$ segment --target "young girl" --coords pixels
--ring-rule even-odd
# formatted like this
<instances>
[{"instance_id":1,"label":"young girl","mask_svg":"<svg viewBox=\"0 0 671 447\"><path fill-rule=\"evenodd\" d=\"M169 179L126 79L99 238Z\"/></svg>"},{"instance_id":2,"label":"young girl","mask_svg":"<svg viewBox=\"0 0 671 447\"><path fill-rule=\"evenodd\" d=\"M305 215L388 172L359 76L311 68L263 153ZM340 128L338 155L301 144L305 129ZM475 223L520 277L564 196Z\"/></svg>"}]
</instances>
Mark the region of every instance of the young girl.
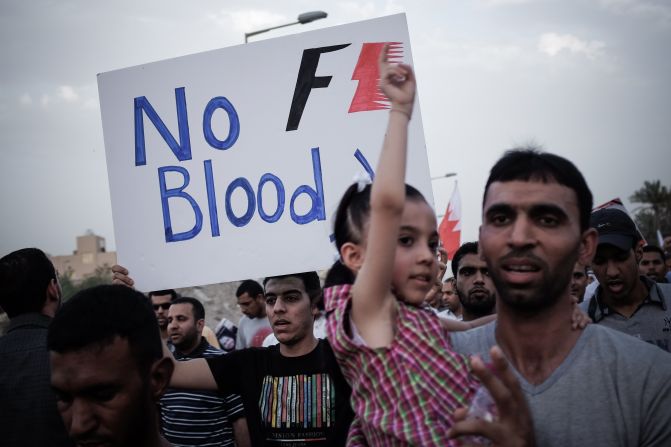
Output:
<instances>
[{"instance_id":1,"label":"young girl","mask_svg":"<svg viewBox=\"0 0 671 447\"><path fill-rule=\"evenodd\" d=\"M415 95L415 79L412 69L406 65L387 64L385 47L380 60L380 87L391 103L388 127L374 183L361 189L355 184L347 190L338 208L334 225L336 245L341 257L329 274L326 285L339 284L325 289L326 308L331 311L327 323L327 333L343 373L353 388L352 402L356 416L348 446L357 443L362 433L368 445L453 445L446 435L454 421L453 414L456 409L468 405L478 385L471 377L466 359L452 351L448 333L436 317L422 307L425 297L434 284L438 266L436 256L439 238L437 233L435 214L419 191L405 184L407 132Z\"/></svg>"}]
</instances>

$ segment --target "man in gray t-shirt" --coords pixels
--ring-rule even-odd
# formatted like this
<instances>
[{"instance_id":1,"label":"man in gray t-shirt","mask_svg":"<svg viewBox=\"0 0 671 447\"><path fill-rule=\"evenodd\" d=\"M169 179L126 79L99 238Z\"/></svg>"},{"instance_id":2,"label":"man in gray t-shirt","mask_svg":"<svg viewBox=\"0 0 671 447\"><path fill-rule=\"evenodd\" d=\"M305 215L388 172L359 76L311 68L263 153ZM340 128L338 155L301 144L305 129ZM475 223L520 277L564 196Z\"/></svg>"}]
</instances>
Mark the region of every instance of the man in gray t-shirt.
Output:
<instances>
[{"instance_id":1,"label":"man in gray t-shirt","mask_svg":"<svg viewBox=\"0 0 671 447\"><path fill-rule=\"evenodd\" d=\"M669 419L671 396L671 355L655 347L623 334L598 325L588 325L563 361L544 382L536 385L529 382L518 372L514 370L529 404L533 417L536 442L538 446L665 446L671 438L671 425ZM485 326L464 332L452 332L453 347L463 354L479 354L489 363L489 349L497 343L495 335L496 321Z\"/></svg>"},{"instance_id":2,"label":"man in gray t-shirt","mask_svg":"<svg viewBox=\"0 0 671 447\"><path fill-rule=\"evenodd\" d=\"M570 161L556 155L527 150L509 152L492 167L485 189L482 224L479 234L480 249L498 293L497 322L452 337L455 348L462 353L477 353L487 357L490 347L498 345L509 363L509 368L519 380L521 390L529 405L536 444L542 446L671 446L671 355L649 344L609 329L593 325L583 330L572 330L570 324L573 304L570 294L570 282L575 263L589 264L597 246L597 231L589 226L592 195L582 175ZM509 393L494 392L494 399L502 410L498 421L459 420L452 428L454 435L470 434L489 435L495 442L504 443L511 437L496 435L511 418L503 397L519 395L515 385L507 380ZM521 423L512 429L530 445L529 424Z\"/></svg>"}]
</instances>

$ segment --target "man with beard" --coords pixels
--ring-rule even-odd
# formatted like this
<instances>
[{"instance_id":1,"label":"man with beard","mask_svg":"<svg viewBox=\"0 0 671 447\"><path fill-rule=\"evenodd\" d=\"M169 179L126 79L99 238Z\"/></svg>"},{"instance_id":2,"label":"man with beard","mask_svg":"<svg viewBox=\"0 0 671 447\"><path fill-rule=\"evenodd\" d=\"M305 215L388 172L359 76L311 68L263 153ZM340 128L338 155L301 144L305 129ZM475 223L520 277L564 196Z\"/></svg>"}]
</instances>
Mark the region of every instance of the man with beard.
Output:
<instances>
[{"instance_id":1,"label":"man with beard","mask_svg":"<svg viewBox=\"0 0 671 447\"><path fill-rule=\"evenodd\" d=\"M451 266L456 282L456 292L462 305L463 321L471 321L495 313L496 301L496 289L489 275L487 263L478 255L478 242L468 242L463 244L455 253Z\"/></svg>"},{"instance_id":2,"label":"man with beard","mask_svg":"<svg viewBox=\"0 0 671 447\"><path fill-rule=\"evenodd\" d=\"M666 257L662 249L653 245L647 245L642 248L642 257L639 263L639 270L641 275L645 275L653 281L660 283L668 283L667 276L667 272Z\"/></svg>"},{"instance_id":3,"label":"man with beard","mask_svg":"<svg viewBox=\"0 0 671 447\"><path fill-rule=\"evenodd\" d=\"M446 308L444 311L438 313L437 315L442 318L454 319L459 321L463 321L463 307L459 298L456 292L456 280L454 277L450 277L443 282L441 291L442 293L442 299L445 304Z\"/></svg>"},{"instance_id":4,"label":"man with beard","mask_svg":"<svg viewBox=\"0 0 671 447\"><path fill-rule=\"evenodd\" d=\"M667 351L671 351L671 286L667 284L657 283L639 272L639 264L643 255L643 241L634 223L625 212L615 209L603 209L594 212L591 217L591 225L597 229L599 237L597 250L592 264L592 268L599 282L599 286L587 305L588 314L594 322L631 335L658 346Z\"/></svg>"},{"instance_id":5,"label":"man with beard","mask_svg":"<svg viewBox=\"0 0 671 447\"><path fill-rule=\"evenodd\" d=\"M167 328L168 324L168 311L172 302L180 297L174 289L167 289L165 290L158 290L149 292L148 295L155 313L157 322L159 326L162 340L167 340L168 338ZM214 347L219 349L220 347L217 337L213 331L208 326L204 326L202 330L202 336Z\"/></svg>"},{"instance_id":6,"label":"man with beard","mask_svg":"<svg viewBox=\"0 0 671 447\"><path fill-rule=\"evenodd\" d=\"M168 384L173 370L172 361L163 357L160 334L152 308L144 295L127 287L116 285L103 285L81 291L64 304L51 323L47 339L51 368L51 385L57 396L57 405L70 437L79 445L164 447L170 445L160 435L157 403Z\"/></svg>"},{"instance_id":7,"label":"man with beard","mask_svg":"<svg viewBox=\"0 0 671 447\"><path fill-rule=\"evenodd\" d=\"M164 435L173 445L186 446L210 445L217 446L231 446L235 443L232 430L234 425L236 445L249 445L241 398L237 395L221 395L214 391L199 391L169 388L160 402L162 429ZM192 297L179 297L172 302L167 315L167 333L172 345L172 352L176 360L185 361L194 358L210 358L224 355L224 352L211 346L201 334L205 324L205 309L201 302Z\"/></svg>"},{"instance_id":8,"label":"man with beard","mask_svg":"<svg viewBox=\"0 0 671 447\"><path fill-rule=\"evenodd\" d=\"M649 344L596 324L574 331L567 322L571 319L573 304L569 289L574 262L589 263L597 245L597 231L589 226L592 195L582 175L572 163L556 155L528 150L507 152L493 167L486 185L483 203L483 220L479 235L480 248L498 293L497 321L478 328L451 335L455 349L464 353L479 354L483 359L473 358L473 367L481 368L483 360L508 358L512 372L519 380L519 387L489 387L496 402L507 396L513 401L498 407L498 416L492 421L466 418L466 411L459 411L460 421L453 426L453 435L475 434L495 440L500 438L505 423L513 422L518 429L505 435L509 443L519 439L519 445L532 445L531 429L538 446L671 446L671 355ZM524 400L528 401L533 423L526 416ZM492 375L482 380L498 382Z\"/></svg>"}]
</instances>

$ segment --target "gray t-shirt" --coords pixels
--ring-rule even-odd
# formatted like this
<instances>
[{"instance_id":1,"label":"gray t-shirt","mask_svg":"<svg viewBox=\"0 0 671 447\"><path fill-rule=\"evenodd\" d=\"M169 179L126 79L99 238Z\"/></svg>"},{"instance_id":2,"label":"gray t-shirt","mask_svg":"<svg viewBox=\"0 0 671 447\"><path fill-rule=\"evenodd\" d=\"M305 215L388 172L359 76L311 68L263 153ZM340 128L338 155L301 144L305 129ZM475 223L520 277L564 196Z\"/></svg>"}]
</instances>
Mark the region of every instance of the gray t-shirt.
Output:
<instances>
[{"instance_id":1,"label":"gray t-shirt","mask_svg":"<svg viewBox=\"0 0 671 447\"><path fill-rule=\"evenodd\" d=\"M262 347L264 339L273 332L267 317L255 318L250 318L245 315L243 315L240 320L237 333L235 349L238 350L253 347Z\"/></svg>"},{"instance_id":2,"label":"gray t-shirt","mask_svg":"<svg viewBox=\"0 0 671 447\"><path fill-rule=\"evenodd\" d=\"M642 303L630 317L625 317L609 307L603 300L601 287L597 288L595 294L581 304L581 307L595 323L623 332L641 339L649 343L654 344L667 351L671 352L671 285L655 283L642 275L641 279L648 290L648 294Z\"/></svg>"},{"instance_id":3,"label":"gray t-shirt","mask_svg":"<svg viewBox=\"0 0 671 447\"><path fill-rule=\"evenodd\" d=\"M565 360L543 384L531 385L511 365L519 380L531 409L537 446L595 446L599 447L630 446L671 446L671 354L634 338L610 329L592 324L586 328ZM485 361L489 362L489 350L495 343L495 321L484 326L464 332L451 333L455 350L465 354L480 354Z\"/></svg>"}]
</instances>

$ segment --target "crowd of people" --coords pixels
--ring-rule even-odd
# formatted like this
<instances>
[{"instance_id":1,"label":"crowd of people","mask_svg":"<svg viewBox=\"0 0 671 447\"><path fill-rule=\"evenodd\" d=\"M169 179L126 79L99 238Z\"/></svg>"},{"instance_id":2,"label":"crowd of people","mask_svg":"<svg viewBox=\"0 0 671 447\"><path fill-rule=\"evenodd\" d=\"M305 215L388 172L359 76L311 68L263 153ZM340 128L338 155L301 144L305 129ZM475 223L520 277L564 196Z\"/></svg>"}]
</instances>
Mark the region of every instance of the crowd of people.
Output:
<instances>
[{"instance_id":1,"label":"crowd of people","mask_svg":"<svg viewBox=\"0 0 671 447\"><path fill-rule=\"evenodd\" d=\"M479 241L465 242L452 256L450 276L445 270L446 253L440 248L435 215L421 193L405 183L407 132L416 96L412 67L387 63L384 52L380 64L380 88L390 101L389 121L374 182L355 182L344 194L334 218L335 243L340 256L322 280L315 270L243 281L235 294L243 316L237 326L225 319L213 330L206 327L203 303L166 289L143 294L133 288L132 272L115 265L114 283L83 290L63 304L56 270L42 250L27 247L0 258L0 305L10 318L10 329L0 340L0 433L6 446L106 445L111 446L409 446L486 444L500 446L671 446L671 289L667 260L671 237L663 248L646 245L630 216L618 209L593 210L592 194L581 172L566 158L534 150L509 150L492 168L484 190Z\"/></svg>"}]
</instances>

